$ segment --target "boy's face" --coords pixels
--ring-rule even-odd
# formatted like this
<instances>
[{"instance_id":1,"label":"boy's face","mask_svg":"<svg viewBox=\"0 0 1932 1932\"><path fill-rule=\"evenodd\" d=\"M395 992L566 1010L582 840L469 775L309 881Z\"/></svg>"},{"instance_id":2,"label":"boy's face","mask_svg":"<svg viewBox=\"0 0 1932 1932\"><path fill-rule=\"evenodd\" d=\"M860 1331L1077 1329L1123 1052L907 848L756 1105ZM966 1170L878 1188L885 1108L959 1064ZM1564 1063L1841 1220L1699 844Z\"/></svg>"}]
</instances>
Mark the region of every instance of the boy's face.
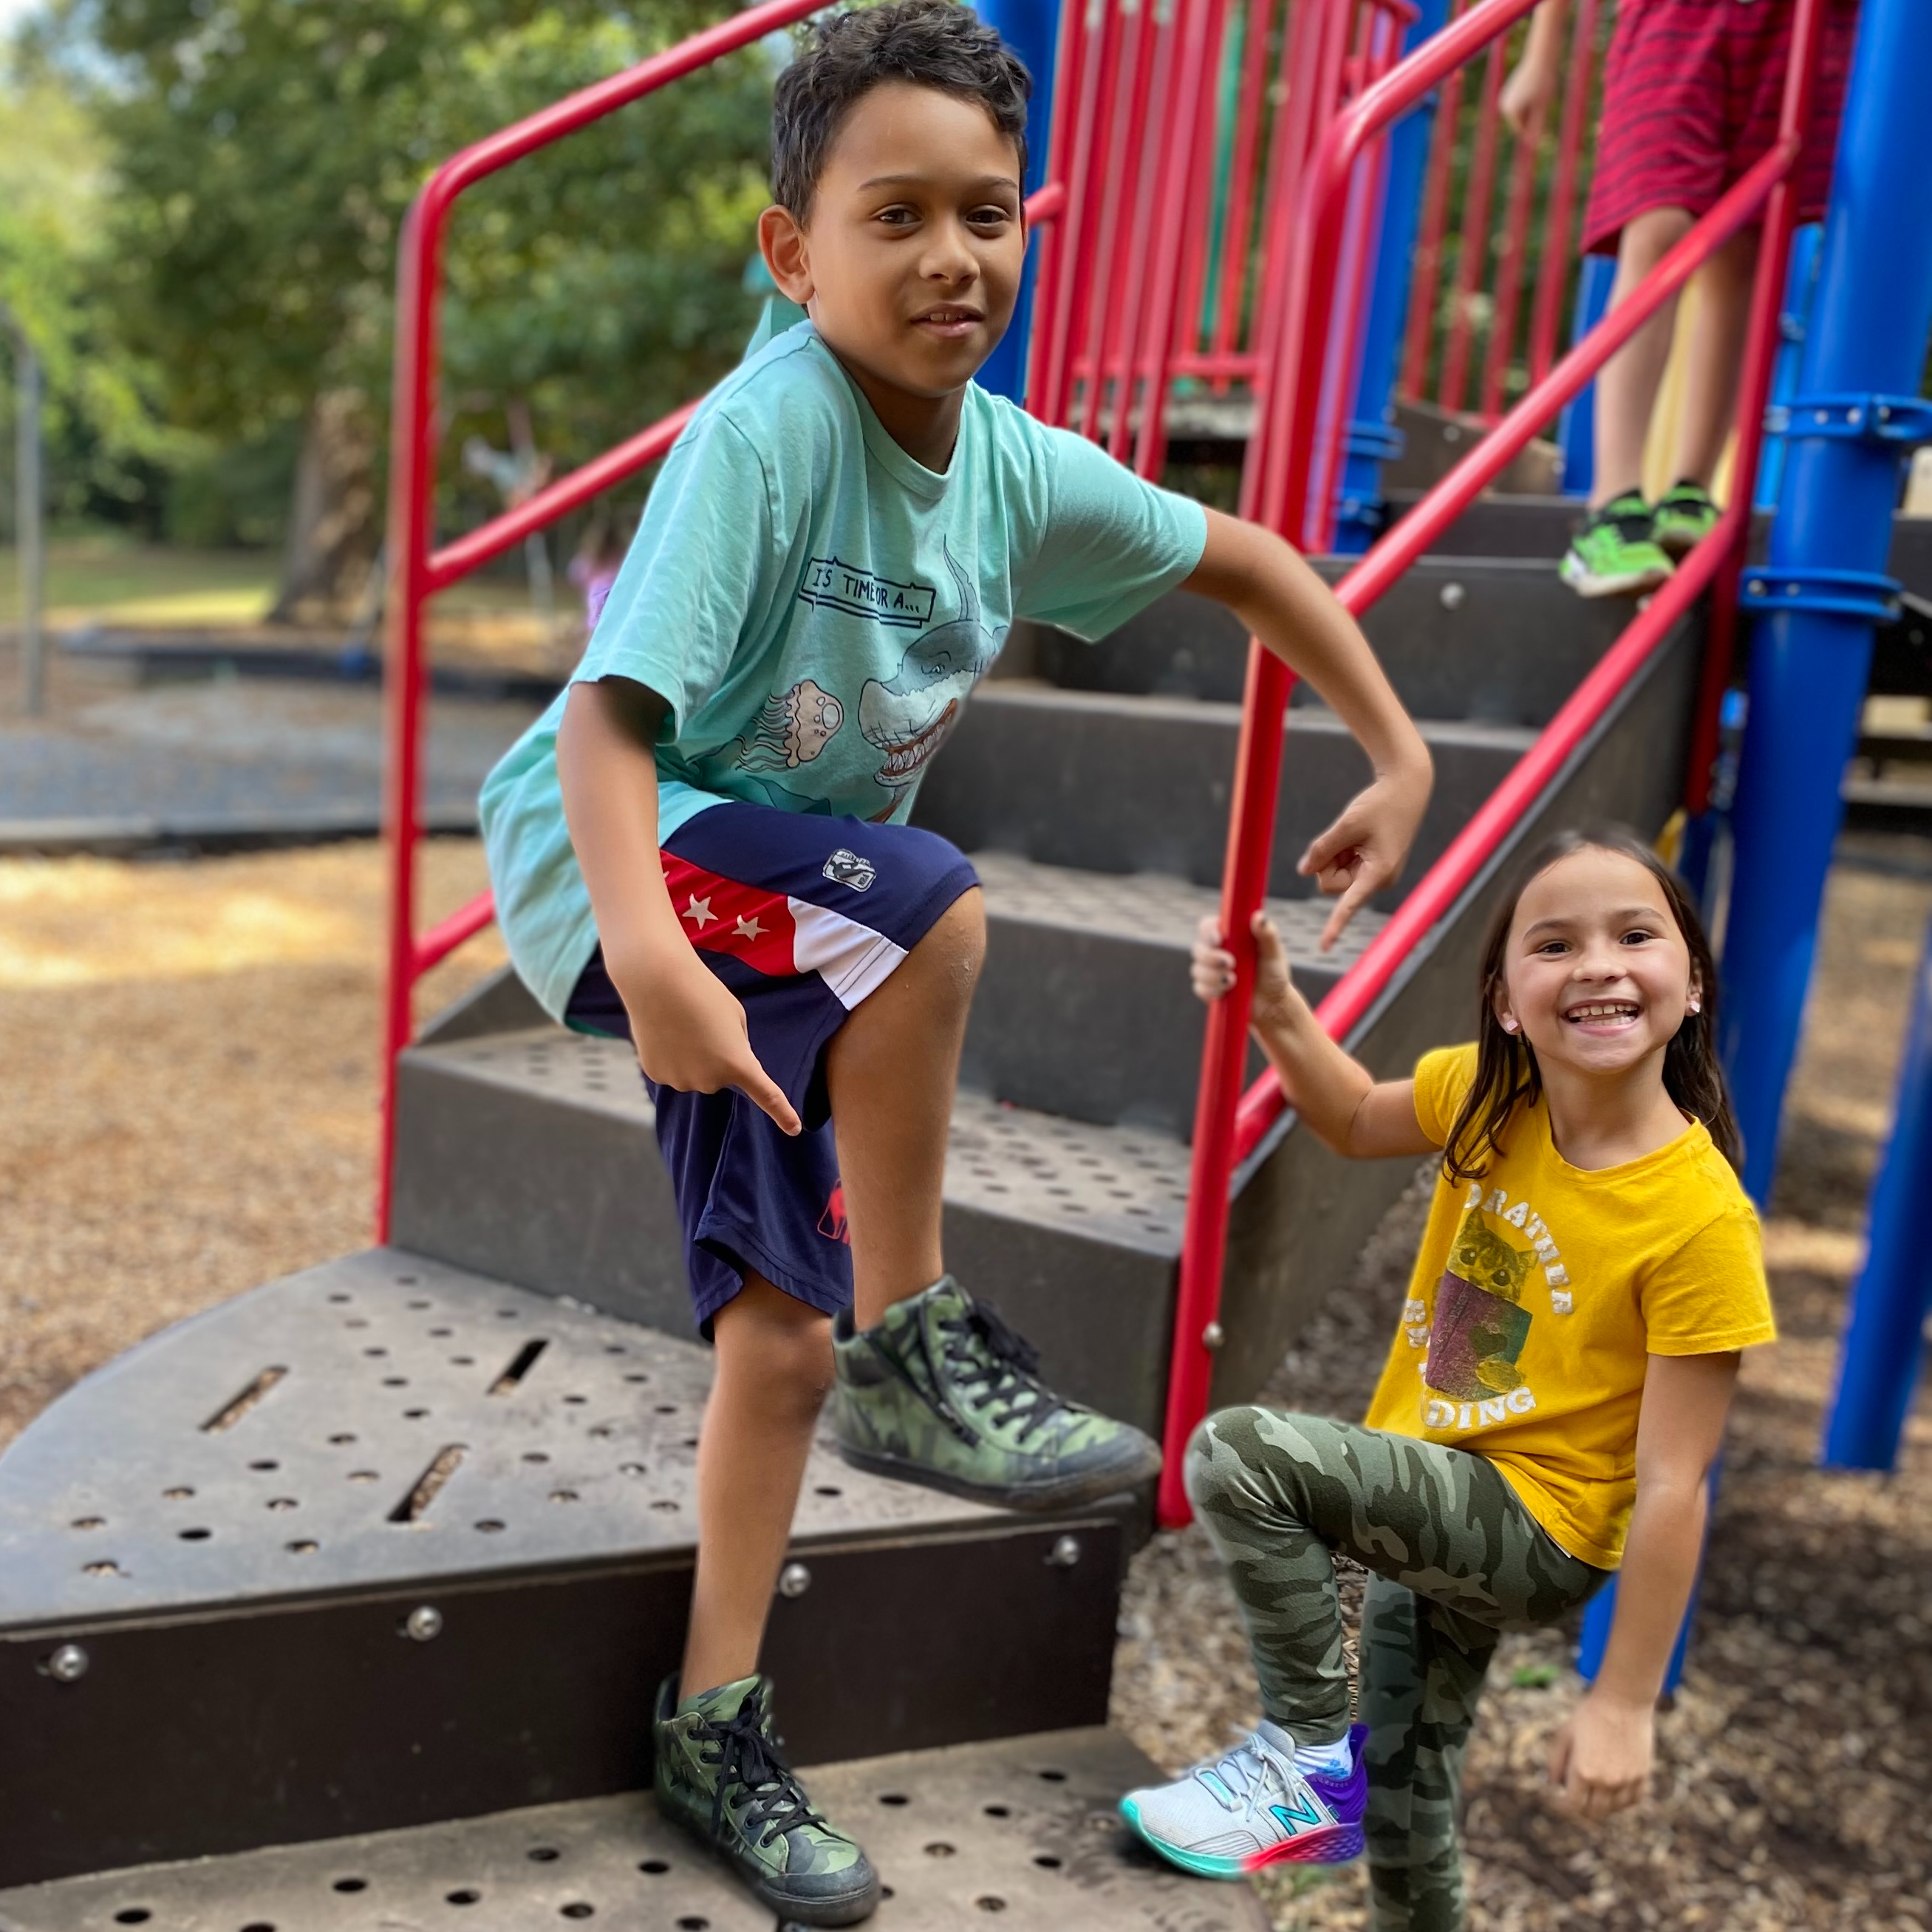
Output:
<instances>
[{"instance_id":1,"label":"boy's face","mask_svg":"<svg viewBox=\"0 0 1932 1932\"><path fill-rule=\"evenodd\" d=\"M852 109L834 141L803 228L783 209L767 209L760 231L769 266L786 296L806 305L820 333L878 404L878 387L908 397L938 400L961 390L997 345L1012 317L1025 248L1017 152L981 105L930 88L896 82L874 88Z\"/></svg>"}]
</instances>

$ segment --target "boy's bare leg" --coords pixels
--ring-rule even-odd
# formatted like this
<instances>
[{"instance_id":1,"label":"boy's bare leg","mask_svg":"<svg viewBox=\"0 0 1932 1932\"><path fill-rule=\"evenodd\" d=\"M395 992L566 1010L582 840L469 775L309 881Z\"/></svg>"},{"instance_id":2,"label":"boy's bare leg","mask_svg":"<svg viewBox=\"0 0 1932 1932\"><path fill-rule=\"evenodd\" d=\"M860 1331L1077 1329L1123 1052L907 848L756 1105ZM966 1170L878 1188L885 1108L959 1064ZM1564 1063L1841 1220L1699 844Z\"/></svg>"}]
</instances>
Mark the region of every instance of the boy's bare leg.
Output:
<instances>
[{"instance_id":1,"label":"boy's bare leg","mask_svg":"<svg viewBox=\"0 0 1932 1932\"><path fill-rule=\"evenodd\" d=\"M699 1540L690 1622L680 1690L681 1699L753 1675L819 1412L832 1378L830 1318L752 1273L740 1293L718 1312L714 1323L717 1375L703 1422L697 1465Z\"/></svg>"},{"instance_id":2,"label":"boy's bare leg","mask_svg":"<svg viewBox=\"0 0 1932 1932\"><path fill-rule=\"evenodd\" d=\"M1752 228L1734 237L1706 263L1696 278L1699 298L1691 332L1674 478L1692 478L1708 491L1731 434L1759 248L1760 231Z\"/></svg>"},{"instance_id":3,"label":"boy's bare leg","mask_svg":"<svg viewBox=\"0 0 1932 1932\"><path fill-rule=\"evenodd\" d=\"M1595 393L1595 472L1589 501L1593 509L1642 487L1643 455L1652 415L1669 358L1676 310L1675 299L1665 303L1606 365L1598 377ZM1690 213L1680 208L1646 210L1625 226L1622 235L1610 306L1618 305L1693 224Z\"/></svg>"},{"instance_id":4,"label":"boy's bare leg","mask_svg":"<svg viewBox=\"0 0 1932 1932\"><path fill-rule=\"evenodd\" d=\"M944 1159L958 1061L973 992L984 954L986 932L982 892L975 887L953 902L886 980L856 1008L834 1037L825 1061L854 1274L854 1322L861 1330L876 1324L891 1304L928 1288L944 1272L940 1232Z\"/></svg>"}]
</instances>

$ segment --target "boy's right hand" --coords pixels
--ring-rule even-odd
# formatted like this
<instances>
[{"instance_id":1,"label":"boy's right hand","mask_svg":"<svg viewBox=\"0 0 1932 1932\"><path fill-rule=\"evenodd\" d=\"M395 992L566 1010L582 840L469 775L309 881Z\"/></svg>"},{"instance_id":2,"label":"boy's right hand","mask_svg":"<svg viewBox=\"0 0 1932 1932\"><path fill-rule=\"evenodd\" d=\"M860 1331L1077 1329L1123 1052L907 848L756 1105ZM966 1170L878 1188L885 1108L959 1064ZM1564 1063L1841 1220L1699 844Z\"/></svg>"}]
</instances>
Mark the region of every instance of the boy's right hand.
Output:
<instances>
[{"instance_id":1,"label":"boy's right hand","mask_svg":"<svg viewBox=\"0 0 1932 1932\"><path fill-rule=\"evenodd\" d=\"M666 948L628 969L613 970L612 976L630 1018L639 1064L652 1082L680 1090L712 1094L730 1086L740 1089L788 1136L800 1134L802 1124L782 1088L766 1073L751 1046L743 1006L686 944Z\"/></svg>"},{"instance_id":2,"label":"boy's right hand","mask_svg":"<svg viewBox=\"0 0 1932 1932\"><path fill-rule=\"evenodd\" d=\"M1285 949L1279 932L1264 913L1256 911L1252 928L1256 948L1256 981L1251 1009L1251 1025L1259 1031L1280 1028L1310 1012L1304 998L1293 984ZM1191 957L1191 979L1196 995L1209 1004L1229 992L1234 982L1235 961L1225 948L1218 920L1210 916L1201 920Z\"/></svg>"}]
</instances>

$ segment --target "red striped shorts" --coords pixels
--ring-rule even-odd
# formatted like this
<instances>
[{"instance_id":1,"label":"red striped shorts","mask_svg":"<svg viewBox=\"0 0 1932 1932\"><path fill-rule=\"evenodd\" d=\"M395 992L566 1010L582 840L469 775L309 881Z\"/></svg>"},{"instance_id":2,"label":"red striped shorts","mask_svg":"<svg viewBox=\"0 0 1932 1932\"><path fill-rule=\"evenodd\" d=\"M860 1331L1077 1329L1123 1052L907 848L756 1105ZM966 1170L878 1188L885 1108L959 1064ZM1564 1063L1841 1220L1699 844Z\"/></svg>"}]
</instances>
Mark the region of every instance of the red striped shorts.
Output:
<instances>
[{"instance_id":1,"label":"red striped shorts","mask_svg":"<svg viewBox=\"0 0 1932 1932\"><path fill-rule=\"evenodd\" d=\"M1586 253L1614 254L1624 224L1651 208L1677 206L1700 217L1774 143L1789 57L1796 0L1622 0L1606 65L1596 169L1584 224ZM1857 20L1857 0L1828 0L1810 128L1798 169L1800 223L1820 218L1828 199L1832 164Z\"/></svg>"}]
</instances>

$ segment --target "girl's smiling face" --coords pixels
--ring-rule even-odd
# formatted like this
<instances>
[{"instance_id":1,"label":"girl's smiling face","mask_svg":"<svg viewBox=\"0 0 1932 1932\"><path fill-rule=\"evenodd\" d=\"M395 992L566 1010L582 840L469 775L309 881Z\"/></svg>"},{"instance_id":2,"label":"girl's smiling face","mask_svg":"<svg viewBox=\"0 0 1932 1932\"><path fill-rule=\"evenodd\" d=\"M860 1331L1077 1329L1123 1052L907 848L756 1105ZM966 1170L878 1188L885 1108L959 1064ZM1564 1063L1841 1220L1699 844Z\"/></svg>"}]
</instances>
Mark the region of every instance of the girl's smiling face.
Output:
<instances>
[{"instance_id":1,"label":"girl's smiling face","mask_svg":"<svg viewBox=\"0 0 1932 1932\"><path fill-rule=\"evenodd\" d=\"M1496 1005L1499 1022L1528 1040L1545 1072L1561 1066L1592 1076L1624 1074L1654 1054L1658 1059L1702 998L1688 946L1658 884L1641 863L1620 853L1587 845L1552 864L1522 890L1512 921Z\"/></svg>"}]
</instances>

